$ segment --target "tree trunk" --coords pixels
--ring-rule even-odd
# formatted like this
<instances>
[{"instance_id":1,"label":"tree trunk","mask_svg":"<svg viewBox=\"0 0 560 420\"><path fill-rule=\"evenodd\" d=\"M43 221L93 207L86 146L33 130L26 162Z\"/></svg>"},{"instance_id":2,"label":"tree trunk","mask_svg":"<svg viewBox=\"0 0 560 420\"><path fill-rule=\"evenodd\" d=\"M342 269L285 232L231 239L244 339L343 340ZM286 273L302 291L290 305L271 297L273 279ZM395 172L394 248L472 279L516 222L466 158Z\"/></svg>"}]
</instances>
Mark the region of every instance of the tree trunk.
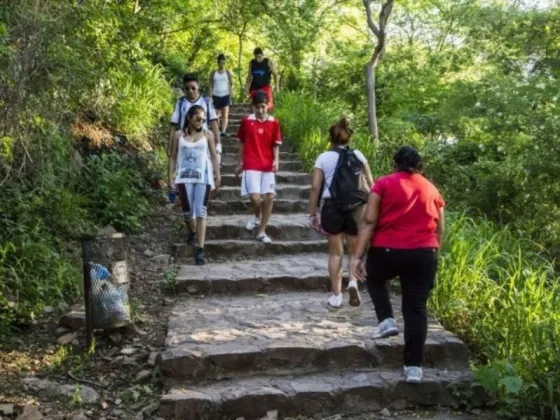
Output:
<instances>
[{"instance_id":1,"label":"tree trunk","mask_svg":"<svg viewBox=\"0 0 560 420\"><path fill-rule=\"evenodd\" d=\"M239 34L238 36L239 40L238 59L238 64L237 73L240 90L242 91L241 95L243 96L243 88L244 84L242 78L242 64L243 42L243 34Z\"/></svg>"},{"instance_id":2,"label":"tree trunk","mask_svg":"<svg viewBox=\"0 0 560 420\"><path fill-rule=\"evenodd\" d=\"M376 76L375 78L376 63L370 60L365 67L365 73L367 93L367 99L368 123L369 131L373 138L373 141L377 141L379 137L376 110Z\"/></svg>"}]
</instances>

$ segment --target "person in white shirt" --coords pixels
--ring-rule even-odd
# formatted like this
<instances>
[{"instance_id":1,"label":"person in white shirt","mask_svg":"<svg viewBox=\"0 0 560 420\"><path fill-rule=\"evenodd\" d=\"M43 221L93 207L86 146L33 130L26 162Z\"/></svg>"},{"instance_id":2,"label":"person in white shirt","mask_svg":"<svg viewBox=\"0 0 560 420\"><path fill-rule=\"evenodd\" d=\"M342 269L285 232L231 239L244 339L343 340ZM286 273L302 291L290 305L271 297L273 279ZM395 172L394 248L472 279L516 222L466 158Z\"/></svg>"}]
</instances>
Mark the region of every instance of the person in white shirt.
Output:
<instances>
[{"instance_id":1,"label":"person in white shirt","mask_svg":"<svg viewBox=\"0 0 560 420\"><path fill-rule=\"evenodd\" d=\"M327 300L330 307L339 308L342 303L341 285L342 281L342 262L344 254L344 246L343 239L346 238L348 250L348 255L353 255L358 243L358 223L364 208L364 204L349 212L342 212L337 206L330 191L337 168L337 164L342 152L351 153L361 170L365 186L368 192L373 182L371 172L365 157L359 150L353 150L348 147L353 132L349 125L348 119L344 118L329 128L331 150L321 154L316 161L313 175L309 206L309 211L311 226L317 230L327 235L329 248L329 260L328 267L332 290L332 296ZM359 306L361 302L355 275L349 271L348 293L350 297L349 302L351 306ZM321 209L320 218L316 217L319 204ZM349 260L349 266L353 262Z\"/></svg>"},{"instance_id":2,"label":"person in white shirt","mask_svg":"<svg viewBox=\"0 0 560 420\"><path fill-rule=\"evenodd\" d=\"M210 129L213 133L216 146L216 151L218 154L218 163L221 161L220 156L222 149L219 130L217 122L217 117L215 109L209 98L203 97L199 90L199 83L198 76L194 74L186 74L183 79L183 87L185 95L178 100L175 104L172 116L170 121L171 125L169 138L168 157L170 154L171 141L176 131L181 130L185 127L185 118L190 108L195 105L201 106L205 111L206 121L203 125L204 130Z\"/></svg>"},{"instance_id":3,"label":"person in white shirt","mask_svg":"<svg viewBox=\"0 0 560 420\"><path fill-rule=\"evenodd\" d=\"M227 131L229 116L229 108L231 104L231 96L233 91L232 87L233 77L230 71L226 69L226 59L224 54L220 54L217 59L218 63L218 69L213 71L210 76L210 95L217 113L218 120L221 120L221 136L226 137L228 136Z\"/></svg>"}]
</instances>

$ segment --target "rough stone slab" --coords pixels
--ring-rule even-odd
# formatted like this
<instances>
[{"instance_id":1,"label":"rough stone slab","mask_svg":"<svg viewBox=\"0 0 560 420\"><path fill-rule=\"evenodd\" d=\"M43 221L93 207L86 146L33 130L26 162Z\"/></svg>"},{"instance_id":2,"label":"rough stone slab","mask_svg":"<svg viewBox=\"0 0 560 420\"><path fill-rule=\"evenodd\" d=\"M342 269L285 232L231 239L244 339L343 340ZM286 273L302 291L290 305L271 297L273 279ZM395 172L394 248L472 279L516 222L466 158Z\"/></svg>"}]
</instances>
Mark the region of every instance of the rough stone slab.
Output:
<instances>
[{"instance_id":1,"label":"rough stone slab","mask_svg":"<svg viewBox=\"0 0 560 420\"><path fill-rule=\"evenodd\" d=\"M384 408L401 409L419 405L428 406L457 406L461 401L455 396L454 389L467 391L471 391L472 375L466 371L446 371L435 369L424 369L424 380L422 384L407 384L401 370L390 371L368 370L360 371L347 371L282 377L266 376L221 381L197 387L186 385L173 386L160 402L160 414L164 419L201 420L225 420L240 418L254 419L266 417L267 411L278 410L278 418L295 417L303 415L319 418L326 417L333 412L360 413L379 411ZM483 392L476 387L469 401L470 406L476 407L485 404L487 400Z\"/></svg>"},{"instance_id":2,"label":"rough stone slab","mask_svg":"<svg viewBox=\"0 0 560 420\"><path fill-rule=\"evenodd\" d=\"M311 179L311 175L306 173L300 172L278 172L276 175L276 183L279 184L306 185L310 186ZM235 175L225 173L227 174L222 175L221 180L223 186L241 186L241 179Z\"/></svg>"},{"instance_id":3,"label":"rough stone slab","mask_svg":"<svg viewBox=\"0 0 560 420\"><path fill-rule=\"evenodd\" d=\"M301 161L297 160L298 161L287 161L280 159L280 171L293 172L302 171L303 169ZM232 163L228 162L222 162L221 171L222 169L222 174L230 174L228 173L234 174L237 167L237 162Z\"/></svg>"},{"instance_id":4,"label":"rough stone slab","mask_svg":"<svg viewBox=\"0 0 560 420\"><path fill-rule=\"evenodd\" d=\"M299 256L275 257L264 260L235 261L218 264L210 264L206 266L182 266L176 278L176 291L181 292L188 292L193 294L233 293L254 292L265 292L285 290L311 289L318 289L327 290L329 283L327 268L328 258L326 254L308 254Z\"/></svg>"},{"instance_id":5,"label":"rough stone slab","mask_svg":"<svg viewBox=\"0 0 560 420\"><path fill-rule=\"evenodd\" d=\"M212 200L208 206L208 214L212 216L223 215L232 215L240 213L246 214L250 214L252 208L250 202L245 198L240 197L232 201ZM275 200L274 205L274 212L278 214L292 214L305 212L308 208L308 200L303 199L289 200Z\"/></svg>"},{"instance_id":6,"label":"rough stone slab","mask_svg":"<svg viewBox=\"0 0 560 420\"><path fill-rule=\"evenodd\" d=\"M328 292L305 291L265 295L206 297L202 299L185 299L177 304L170 315L166 343L166 351L162 353L161 368L166 376L190 380L203 378L214 379L225 377L248 375L255 372L280 373L354 367L366 368L380 366L396 367L402 365L402 354L404 343L402 335L388 339L375 340L371 337L377 322L369 296L362 292L362 306L355 308L348 306L346 295L343 309L331 310L327 304ZM464 344L431 318L425 352L425 365L443 368L466 368L468 364L468 350ZM402 332L403 327L400 315L400 298L393 297L393 306ZM284 265L282 269L289 272L289 268Z\"/></svg>"},{"instance_id":7,"label":"rough stone slab","mask_svg":"<svg viewBox=\"0 0 560 420\"><path fill-rule=\"evenodd\" d=\"M291 254L298 254L298 258L301 254L320 252L326 252L328 248L327 240L292 241L275 241L271 244L264 244L254 238L254 240L206 240L205 248L210 263L227 260L233 260L262 258L271 256ZM184 243L171 244L171 251L174 256L178 258L194 258L194 250L192 246L188 246Z\"/></svg>"},{"instance_id":8,"label":"rough stone slab","mask_svg":"<svg viewBox=\"0 0 560 420\"><path fill-rule=\"evenodd\" d=\"M267 234L274 240L321 240L325 237L310 227L307 214L300 213L298 214L273 214L266 229ZM256 238L257 231L248 231L245 226L251 217L249 210L243 214L217 216L207 217L207 227L206 238L211 240L218 239L230 239L251 240ZM235 202L231 202L232 208Z\"/></svg>"},{"instance_id":9,"label":"rough stone slab","mask_svg":"<svg viewBox=\"0 0 560 420\"><path fill-rule=\"evenodd\" d=\"M310 185L296 185L280 184L277 186L275 200L286 200L303 199L308 200L310 191ZM222 187L216 195L216 200L231 201L240 199L247 200L247 197L241 197L241 189L239 185L234 187Z\"/></svg>"}]
</instances>

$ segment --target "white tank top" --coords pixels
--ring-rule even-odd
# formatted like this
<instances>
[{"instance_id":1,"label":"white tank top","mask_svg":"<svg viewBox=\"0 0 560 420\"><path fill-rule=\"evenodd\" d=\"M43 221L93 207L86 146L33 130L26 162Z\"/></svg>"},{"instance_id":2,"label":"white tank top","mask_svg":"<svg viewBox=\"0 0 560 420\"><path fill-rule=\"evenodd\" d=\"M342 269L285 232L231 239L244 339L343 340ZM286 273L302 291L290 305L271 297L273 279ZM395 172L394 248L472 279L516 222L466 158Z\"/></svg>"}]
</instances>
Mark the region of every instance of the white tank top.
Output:
<instances>
[{"instance_id":1,"label":"white tank top","mask_svg":"<svg viewBox=\"0 0 560 420\"><path fill-rule=\"evenodd\" d=\"M208 140L205 136L195 142L186 142L183 132L179 138L178 145L177 162L176 177L175 184L186 183L199 183L213 186L214 188L212 165L209 156L209 151Z\"/></svg>"},{"instance_id":2,"label":"white tank top","mask_svg":"<svg viewBox=\"0 0 560 420\"><path fill-rule=\"evenodd\" d=\"M220 97L226 96L230 94L229 89L229 78L226 70L222 73L216 70L213 76L213 95Z\"/></svg>"}]
</instances>

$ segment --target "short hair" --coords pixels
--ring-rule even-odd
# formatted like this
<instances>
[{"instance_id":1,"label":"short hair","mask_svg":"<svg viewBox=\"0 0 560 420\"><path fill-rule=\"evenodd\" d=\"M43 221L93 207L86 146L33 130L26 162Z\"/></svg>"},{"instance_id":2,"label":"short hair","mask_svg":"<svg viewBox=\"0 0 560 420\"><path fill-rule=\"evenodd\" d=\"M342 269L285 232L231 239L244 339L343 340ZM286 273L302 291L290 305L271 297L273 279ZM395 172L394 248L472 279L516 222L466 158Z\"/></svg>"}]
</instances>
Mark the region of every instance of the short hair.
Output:
<instances>
[{"instance_id":1,"label":"short hair","mask_svg":"<svg viewBox=\"0 0 560 420\"><path fill-rule=\"evenodd\" d=\"M263 53L263 52L262 48L258 47L254 49L253 54L254 56L258 55L262 55Z\"/></svg>"},{"instance_id":2,"label":"short hair","mask_svg":"<svg viewBox=\"0 0 560 420\"><path fill-rule=\"evenodd\" d=\"M397 170L402 172L415 173L422 173L424 169L424 164L421 156L417 149L413 147L409 146L403 146L396 152L393 158L394 164Z\"/></svg>"},{"instance_id":3,"label":"short hair","mask_svg":"<svg viewBox=\"0 0 560 420\"><path fill-rule=\"evenodd\" d=\"M217 60L218 62L222 60L224 60L225 62L226 58L224 54L220 54L217 56Z\"/></svg>"},{"instance_id":4,"label":"short hair","mask_svg":"<svg viewBox=\"0 0 560 420\"><path fill-rule=\"evenodd\" d=\"M330 127L329 132L330 140L332 144L339 146L343 146L347 145L350 141L353 133L353 131L350 127L350 119L347 117L342 118L336 123Z\"/></svg>"},{"instance_id":5,"label":"short hair","mask_svg":"<svg viewBox=\"0 0 560 420\"><path fill-rule=\"evenodd\" d=\"M267 94L263 91L257 91L254 95L252 100L252 104L255 105L261 104L264 103L268 104L268 99Z\"/></svg>"},{"instance_id":6,"label":"short hair","mask_svg":"<svg viewBox=\"0 0 560 420\"><path fill-rule=\"evenodd\" d=\"M184 75L183 79L183 83L194 82L199 83L199 79L197 74L193 73L188 73Z\"/></svg>"}]
</instances>

